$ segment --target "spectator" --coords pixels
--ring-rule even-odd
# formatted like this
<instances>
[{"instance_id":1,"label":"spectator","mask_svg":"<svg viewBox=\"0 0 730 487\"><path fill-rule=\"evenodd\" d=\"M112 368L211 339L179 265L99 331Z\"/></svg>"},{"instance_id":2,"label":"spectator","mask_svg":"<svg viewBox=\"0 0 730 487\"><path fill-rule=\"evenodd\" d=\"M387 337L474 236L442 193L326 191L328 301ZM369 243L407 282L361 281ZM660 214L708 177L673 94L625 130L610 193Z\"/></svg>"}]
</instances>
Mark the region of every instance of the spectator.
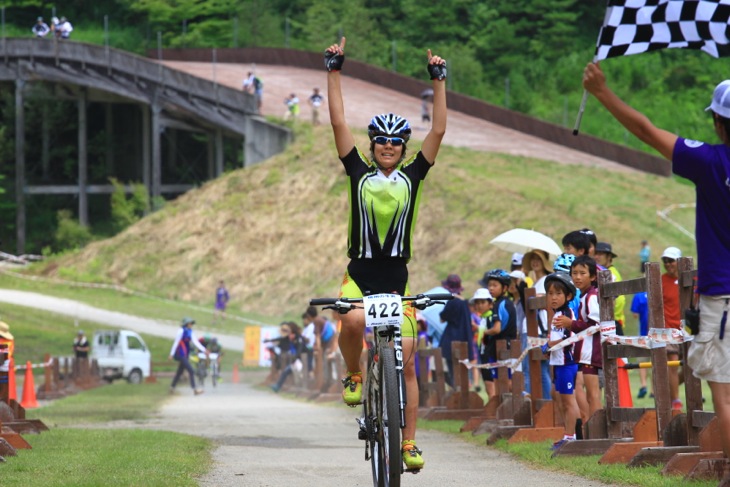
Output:
<instances>
[{"instance_id":1,"label":"spectator","mask_svg":"<svg viewBox=\"0 0 730 487\"><path fill-rule=\"evenodd\" d=\"M516 324L520 334L521 344L522 350L526 350L529 344L528 337L525 302L525 290L529 287L525 280L526 276L521 270L512 270L510 273L510 285L508 289L509 294L514 302L516 313ZM524 394L531 394L530 361L530 356L525 356L522 362L522 371L524 379ZM548 395L550 390L550 382L547 385ZM543 384L543 392L544 394L545 384Z\"/></svg>"},{"instance_id":2,"label":"spectator","mask_svg":"<svg viewBox=\"0 0 730 487\"><path fill-rule=\"evenodd\" d=\"M576 288L581 291L579 314L572 322L568 316L561 316L553 320L553 326L570 329L573 333L578 333L600 323L598 292L596 285L597 271L595 260L587 255L581 255L573 261L571 269L571 278ZM585 386L585 403L577 397L583 423L601 408L599 373L603 365L601 345L601 333L596 333L589 337L576 343L574 351L579 366L575 389L577 393L581 387Z\"/></svg>"},{"instance_id":3,"label":"spectator","mask_svg":"<svg viewBox=\"0 0 730 487\"><path fill-rule=\"evenodd\" d=\"M496 354L495 349L495 341L485 332L493 327L493 299L487 288L478 288L470 301L475 311L480 318L478 337L479 347L479 364L487 364L493 361L492 357ZM485 386L485 390L489 400L495 395L494 376L491 369L479 369L481 373Z\"/></svg>"},{"instance_id":4,"label":"spectator","mask_svg":"<svg viewBox=\"0 0 730 487\"><path fill-rule=\"evenodd\" d=\"M565 254L570 254L576 257L583 255L589 255L591 244L591 242L587 234L579 230L578 230L567 233L562 240L563 250Z\"/></svg>"},{"instance_id":5,"label":"spectator","mask_svg":"<svg viewBox=\"0 0 730 487\"><path fill-rule=\"evenodd\" d=\"M421 112L422 122L429 122L429 124L431 120L430 109L430 104L433 100L433 96L434 94L433 89L430 88L425 90L421 94Z\"/></svg>"},{"instance_id":6,"label":"spectator","mask_svg":"<svg viewBox=\"0 0 730 487\"><path fill-rule=\"evenodd\" d=\"M536 296L540 296L545 295L545 289L544 282L552 267L549 262L547 253L541 250L533 250L523 255L522 269L524 274L528 276L534 283L533 287L535 288ZM542 399L551 400L552 379L551 381L549 360L541 360ZM539 338L547 338L549 333L549 327L547 321L547 310L541 310L537 313Z\"/></svg>"},{"instance_id":7,"label":"spectator","mask_svg":"<svg viewBox=\"0 0 730 487\"><path fill-rule=\"evenodd\" d=\"M220 280L216 292L215 301L214 322L218 322L219 317L221 321L225 320L227 304L230 300L230 296L226 288L223 280Z\"/></svg>"},{"instance_id":8,"label":"spectator","mask_svg":"<svg viewBox=\"0 0 730 487\"><path fill-rule=\"evenodd\" d=\"M441 338L445 327L445 323L441 319L440 315L446 304L438 303L425 308L426 309L420 312L427 325L427 333L432 347L436 348L440 346ZM427 290L425 294L440 294L449 293L450 291L445 287L448 282L448 277L447 280L442 281L441 285Z\"/></svg>"},{"instance_id":9,"label":"spectator","mask_svg":"<svg viewBox=\"0 0 730 487\"><path fill-rule=\"evenodd\" d=\"M309 103L311 107L312 111L312 123L315 127L320 124L319 114L320 108L322 104L324 99L320 92L319 88L314 88L313 93L309 98Z\"/></svg>"},{"instance_id":10,"label":"spectator","mask_svg":"<svg viewBox=\"0 0 730 487\"><path fill-rule=\"evenodd\" d=\"M196 323L192 318L186 317L181 320L181 327L177 333L170 351L169 359L173 359L178 361L178 367L170 388L170 393L174 393L176 385L180 379L184 371L187 371L190 379L190 383L195 395L202 394L204 390L196 388L194 370L189 360L189 356L192 350L191 345L207 355L207 351L198 340L191 327Z\"/></svg>"},{"instance_id":11,"label":"spectator","mask_svg":"<svg viewBox=\"0 0 730 487\"><path fill-rule=\"evenodd\" d=\"M302 324L301 335L303 338L306 350L307 358L308 370L313 370L313 348L316 340L315 323L315 319L318 315L318 311L316 307L310 305L302 315Z\"/></svg>"},{"instance_id":12,"label":"spectator","mask_svg":"<svg viewBox=\"0 0 730 487\"><path fill-rule=\"evenodd\" d=\"M73 349L76 359L88 359L88 355L90 347L87 337L85 335L83 330L79 330L76 336L73 341Z\"/></svg>"},{"instance_id":13,"label":"spectator","mask_svg":"<svg viewBox=\"0 0 730 487\"><path fill-rule=\"evenodd\" d=\"M440 344L441 351L444 362L444 368L446 381L450 386L455 387L454 381L454 373L452 361L452 343L456 341L468 343L468 360L474 359L473 350L473 336L471 326L471 314L468 304L461 295L463 289L460 277L451 273L443 283L446 289L454 295L454 299L448 301L440 314L441 320L446 323Z\"/></svg>"},{"instance_id":14,"label":"spectator","mask_svg":"<svg viewBox=\"0 0 730 487\"><path fill-rule=\"evenodd\" d=\"M648 297L646 292L641 292L634 295L631 306L631 311L638 320L639 322L639 336L644 336L645 338L648 334ZM640 388L636 398L640 399L645 397L647 393L647 371L643 368L639 368L640 382Z\"/></svg>"},{"instance_id":15,"label":"spectator","mask_svg":"<svg viewBox=\"0 0 730 487\"><path fill-rule=\"evenodd\" d=\"M32 27L32 31L36 37L41 38L45 37L51 30L47 24L44 21L43 17L38 17L36 24Z\"/></svg>"},{"instance_id":16,"label":"spectator","mask_svg":"<svg viewBox=\"0 0 730 487\"><path fill-rule=\"evenodd\" d=\"M598 242L595 251L595 257L597 264L606 268L612 273L613 278L613 282L618 282L622 281L622 276L613 263L613 259L618 258L617 254L613 253L611 244L606 242ZM620 295L614 299L614 317L616 324L616 331L618 335L624 335L625 312L624 314L626 299L625 295Z\"/></svg>"},{"instance_id":17,"label":"spectator","mask_svg":"<svg viewBox=\"0 0 730 487\"><path fill-rule=\"evenodd\" d=\"M264 339L264 343L266 343L266 347L272 357L272 361L276 370L281 371L286 366L284 353L289 350L289 335L290 337L293 322L282 322L279 326L279 337Z\"/></svg>"},{"instance_id":18,"label":"spectator","mask_svg":"<svg viewBox=\"0 0 730 487\"><path fill-rule=\"evenodd\" d=\"M588 254L591 257L595 259L595 250L597 243L597 237L595 233L591 230L587 228L584 228L579 231L587 236L589 240L590 244Z\"/></svg>"},{"instance_id":19,"label":"spectator","mask_svg":"<svg viewBox=\"0 0 730 487\"><path fill-rule=\"evenodd\" d=\"M290 333L288 339L288 349L281 351L288 354L288 363L281 372L277 383L270 387L275 392L279 392L290 375L296 371L298 373L303 370L303 365L302 358L307 352L306 342L302 335L299 327L294 323L289 323Z\"/></svg>"},{"instance_id":20,"label":"spectator","mask_svg":"<svg viewBox=\"0 0 730 487\"><path fill-rule=\"evenodd\" d=\"M53 16L51 20L50 29L56 39L60 38L61 33L59 29L59 24L60 22L58 18L58 17Z\"/></svg>"},{"instance_id":21,"label":"spectator","mask_svg":"<svg viewBox=\"0 0 730 487\"><path fill-rule=\"evenodd\" d=\"M511 340L517 338L516 313L515 307L508 295L508 290L511 280L509 273L502 269L493 269L485 273L479 284L486 287L493 299L492 326L483 331L488 346L487 357L489 362L497 362L496 345L496 340L506 340L507 349L511 348ZM493 379L497 378L498 369L494 368L490 370ZM511 370L508 373L511 380ZM485 382L486 387L490 385Z\"/></svg>"},{"instance_id":22,"label":"spectator","mask_svg":"<svg viewBox=\"0 0 730 487\"><path fill-rule=\"evenodd\" d=\"M10 327L7 323L0 321L0 345L4 345L6 348L6 356L4 361L0 361L0 370L8 373L8 379L9 383L15 383L15 370L13 361L14 353L14 338L10 331ZM13 390L14 391L9 391L9 399L17 399L17 392Z\"/></svg>"},{"instance_id":23,"label":"spectator","mask_svg":"<svg viewBox=\"0 0 730 487\"><path fill-rule=\"evenodd\" d=\"M665 270L661 277L664 318L664 324L666 328L681 329L681 312L679 296L679 277L678 264L677 260L682 256L680 249L676 247L668 247L664 251L661 257ZM683 405L679 397L679 367L669 367L668 373L670 394L672 401L672 409L681 410ZM679 360L679 345L675 344L667 344L666 349L668 361L674 361Z\"/></svg>"},{"instance_id":24,"label":"spectator","mask_svg":"<svg viewBox=\"0 0 730 487\"><path fill-rule=\"evenodd\" d=\"M728 190L730 169L730 79L716 85L710 106L705 110L711 112L714 130L722 144L712 145L683 138L654 126L648 118L624 103L607 87L605 77L598 64L591 63L585 68L583 82L585 89L594 95L622 125L672 162L673 173L690 180L696 186L696 233L698 264L697 292L699 296L700 331L689 347L688 362L697 378L708 381L713 397L714 409L719 421L719 431L725 454L730 456L730 340L725 340L725 330L730 304L730 235L730 194ZM721 483L730 482L730 476L726 476Z\"/></svg>"},{"instance_id":25,"label":"spectator","mask_svg":"<svg viewBox=\"0 0 730 487\"><path fill-rule=\"evenodd\" d=\"M563 420L564 426L564 438L553 444L553 450L559 449L565 442L576 440L576 423L581 414L574 394L578 365L575 359L573 344L551 352L549 362L553 368L558 410ZM552 273L546 279L547 305L554 313L548 341L544 350L552 347L569 338L573 334L569 328L555 326L554 323L564 316L571 323L575 318L569 304L575 294L575 287L569 275L564 273Z\"/></svg>"},{"instance_id":26,"label":"spectator","mask_svg":"<svg viewBox=\"0 0 730 487\"><path fill-rule=\"evenodd\" d=\"M511 261L510 272L515 271L519 271L523 272L523 266L524 254L515 252L512 256ZM528 288L533 286L534 282L530 277L525 274L524 280Z\"/></svg>"},{"instance_id":27,"label":"spectator","mask_svg":"<svg viewBox=\"0 0 730 487\"><path fill-rule=\"evenodd\" d=\"M72 24L64 17L62 16L59 21L59 23L56 29L61 39L69 39L70 35L73 30Z\"/></svg>"},{"instance_id":28,"label":"spectator","mask_svg":"<svg viewBox=\"0 0 730 487\"><path fill-rule=\"evenodd\" d=\"M257 113L261 113L262 106L263 90L263 83L260 78L256 76L253 72L249 72L246 79L244 81L242 87L243 90L254 95L257 109Z\"/></svg>"},{"instance_id":29,"label":"spectator","mask_svg":"<svg viewBox=\"0 0 730 487\"><path fill-rule=\"evenodd\" d=\"M639 252L640 264L640 273L644 275L645 269L645 264L649 262L650 260L651 249L646 240L641 240L641 248Z\"/></svg>"},{"instance_id":30,"label":"spectator","mask_svg":"<svg viewBox=\"0 0 730 487\"><path fill-rule=\"evenodd\" d=\"M284 120L288 120L291 118L296 121L298 118L300 110L299 100L295 93L291 93L284 101L285 105L287 106L287 110L284 115Z\"/></svg>"}]
</instances>

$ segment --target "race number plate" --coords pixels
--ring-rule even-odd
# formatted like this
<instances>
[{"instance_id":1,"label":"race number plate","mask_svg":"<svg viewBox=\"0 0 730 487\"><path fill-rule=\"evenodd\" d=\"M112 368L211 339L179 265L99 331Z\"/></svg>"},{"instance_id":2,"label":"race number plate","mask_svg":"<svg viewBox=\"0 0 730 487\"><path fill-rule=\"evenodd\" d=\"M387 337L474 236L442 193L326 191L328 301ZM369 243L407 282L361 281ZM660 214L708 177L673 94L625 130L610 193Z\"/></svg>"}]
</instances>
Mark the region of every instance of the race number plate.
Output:
<instances>
[{"instance_id":1,"label":"race number plate","mask_svg":"<svg viewBox=\"0 0 730 487\"><path fill-rule=\"evenodd\" d=\"M370 327L395 326L400 327L403 322L403 313L401 297L395 294L377 294L363 297L363 302L366 320L366 326Z\"/></svg>"}]
</instances>

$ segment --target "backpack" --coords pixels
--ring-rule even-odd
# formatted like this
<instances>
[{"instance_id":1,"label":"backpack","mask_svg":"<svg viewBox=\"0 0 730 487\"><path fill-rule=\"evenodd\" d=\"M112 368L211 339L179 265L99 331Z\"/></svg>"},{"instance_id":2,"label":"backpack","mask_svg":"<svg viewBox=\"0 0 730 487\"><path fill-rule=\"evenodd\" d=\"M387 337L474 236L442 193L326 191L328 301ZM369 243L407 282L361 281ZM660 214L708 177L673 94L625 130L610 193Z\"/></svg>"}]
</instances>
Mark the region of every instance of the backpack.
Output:
<instances>
[{"instance_id":1,"label":"backpack","mask_svg":"<svg viewBox=\"0 0 730 487\"><path fill-rule=\"evenodd\" d=\"M263 88L263 84L259 77L254 77L254 82L253 80L254 87L256 90L260 90Z\"/></svg>"}]
</instances>

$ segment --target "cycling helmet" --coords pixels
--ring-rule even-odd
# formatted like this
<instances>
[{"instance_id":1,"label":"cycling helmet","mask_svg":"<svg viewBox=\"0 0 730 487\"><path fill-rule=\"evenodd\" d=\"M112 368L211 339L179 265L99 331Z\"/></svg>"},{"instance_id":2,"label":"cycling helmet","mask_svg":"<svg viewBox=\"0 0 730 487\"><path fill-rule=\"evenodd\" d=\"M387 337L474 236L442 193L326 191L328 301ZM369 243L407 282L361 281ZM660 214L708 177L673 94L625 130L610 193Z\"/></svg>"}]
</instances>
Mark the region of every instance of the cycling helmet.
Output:
<instances>
[{"instance_id":1,"label":"cycling helmet","mask_svg":"<svg viewBox=\"0 0 730 487\"><path fill-rule=\"evenodd\" d=\"M388 114L381 114L373 117L368 127L368 135L370 140L379 135L397 136L398 137L403 138L406 143L408 142L411 134L411 128L409 122L404 118L389 112Z\"/></svg>"},{"instance_id":2,"label":"cycling helmet","mask_svg":"<svg viewBox=\"0 0 730 487\"><path fill-rule=\"evenodd\" d=\"M548 275L545 279L544 283L546 290L551 281L556 281L561 283L565 285L574 298L577 292L574 284L569 274L561 271L559 271Z\"/></svg>"},{"instance_id":3,"label":"cycling helmet","mask_svg":"<svg viewBox=\"0 0 730 487\"><path fill-rule=\"evenodd\" d=\"M553 266L553 270L556 272L562 272L570 274L572 264L576 257L572 254L563 253L556 259Z\"/></svg>"},{"instance_id":4,"label":"cycling helmet","mask_svg":"<svg viewBox=\"0 0 730 487\"><path fill-rule=\"evenodd\" d=\"M509 286L511 280L511 276L506 270L502 269L493 269L486 272L483 277L479 282L482 285L486 287L489 280L496 280L505 286Z\"/></svg>"}]
</instances>

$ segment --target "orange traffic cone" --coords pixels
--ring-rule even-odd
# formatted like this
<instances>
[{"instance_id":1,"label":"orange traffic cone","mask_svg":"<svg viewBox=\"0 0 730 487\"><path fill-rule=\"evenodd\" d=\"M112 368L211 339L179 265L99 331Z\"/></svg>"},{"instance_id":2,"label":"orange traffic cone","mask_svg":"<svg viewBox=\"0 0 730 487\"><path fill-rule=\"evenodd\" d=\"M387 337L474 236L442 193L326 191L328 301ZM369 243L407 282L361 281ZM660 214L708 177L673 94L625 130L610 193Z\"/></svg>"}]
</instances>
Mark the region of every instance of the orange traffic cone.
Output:
<instances>
[{"instance_id":1,"label":"orange traffic cone","mask_svg":"<svg viewBox=\"0 0 730 487\"><path fill-rule=\"evenodd\" d=\"M624 359L618 357L617 361L618 371L618 381L619 403L619 407L633 407L633 403L630 386L630 383L627 369L623 368L626 363Z\"/></svg>"},{"instance_id":2,"label":"orange traffic cone","mask_svg":"<svg viewBox=\"0 0 730 487\"><path fill-rule=\"evenodd\" d=\"M239 375L238 364L236 363L234 363L233 370L232 382L235 383L239 383Z\"/></svg>"},{"instance_id":3,"label":"orange traffic cone","mask_svg":"<svg viewBox=\"0 0 730 487\"><path fill-rule=\"evenodd\" d=\"M16 378L14 358L11 358L10 361L8 375L8 385L9 389L8 400L17 400L17 393Z\"/></svg>"},{"instance_id":4,"label":"orange traffic cone","mask_svg":"<svg viewBox=\"0 0 730 487\"><path fill-rule=\"evenodd\" d=\"M31 361L27 361L24 384L23 389L23 396L21 406L26 409L39 407L36 397Z\"/></svg>"}]
</instances>

